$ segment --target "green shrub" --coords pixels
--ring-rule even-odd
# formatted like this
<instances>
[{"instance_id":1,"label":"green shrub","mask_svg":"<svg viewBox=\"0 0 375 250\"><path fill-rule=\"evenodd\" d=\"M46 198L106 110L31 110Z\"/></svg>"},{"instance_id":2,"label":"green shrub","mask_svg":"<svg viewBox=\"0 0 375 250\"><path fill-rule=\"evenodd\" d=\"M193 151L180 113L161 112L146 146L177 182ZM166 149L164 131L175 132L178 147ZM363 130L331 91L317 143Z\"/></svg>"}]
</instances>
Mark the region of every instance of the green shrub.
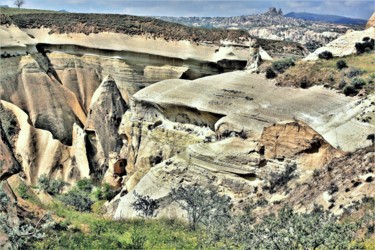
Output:
<instances>
[{"instance_id":1,"label":"green shrub","mask_svg":"<svg viewBox=\"0 0 375 250\"><path fill-rule=\"evenodd\" d=\"M324 51L320 53L319 52L318 56L321 60L322 59L328 60L333 58L333 54L329 51Z\"/></svg>"},{"instance_id":2,"label":"green shrub","mask_svg":"<svg viewBox=\"0 0 375 250\"><path fill-rule=\"evenodd\" d=\"M60 179L55 180L51 180L46 176L48 175L41 175L38 181L39 183L39 188L45 191L51 195L55 195L61 193L63 187L67 185L64 181Z\"/></svg>"},{"instance_id":3,"label":"green shrub","mask_svg":"<svg viewBox=\"0 0 375 250\"><path fill-rule=\"evenodd\" d=\"M96 199L101 200L108 200L108 201L114 198L116 194L117 193L113 190L112 189L108 183L105 183L102 187L96 190L94 194Z\"/></svg>"},{"instance_id":4,"label":"green shrub","mask_svg":"<svg viewBox=\"0 0 375 250\"><path fill-rule=\"evenodd\" d=\"M76 183L77 188L82 191L88 193L90 193L92 191L93 187L93 183L91 179L90 179L85 178L80 180Z\"/></svg>"},{"instance_id":5,"label":"green shrub","mask_svg":"<svg viewBox=\"0 0 375 250\"><path fill-rule=\"evenodd\" d=\"M336 66L338 70L340 70L344 68L347 68L348 67L346 61L342 60L340 60L336 62Z\"/></svg>"},{"instance_id":6,"label":"green shrub","mask_svg":"<svg viewBox=\"0 0 375 250\"><path fill-rule=\"evenodd\" d=\"M271 214L263 217L259 223L254 223L257 219L252 213L252 208L237 222L235 233L233 236L236 240L238 245L250 246L254 249L347 249L348 246L355 237L355 233L358 227L356 223L337 223L337 217L325 211L320 207L315 207L311 213L294 213L292 208L285 207L276 214Z\"/></svg>"},{"instance_id":7,"label":"green shrub","mask_svg":"<svg viewBox=\"0 0 375 250\"><path fill-rule=\"evenodd\" d=\"M360 78L356 78L352 79L351 85L356 89L362 89L365 84L366 86L366 81L364 79Z\"/></svg>"},{"instance_id":8,"label":"green shrub","mask_svg":"<svg viewBox=\"0 0 375 250\"><path fill-rule=\"evenodd\" d=\"M147 236L145 235L144 234L140 228L136 227L135 227L131 235L131 244L129 244L124 248L129 249L144 249L145 242L147 241Z\"/></svg>"},{"instance_id":9,"label":"green shrub","mask_svg":"<svg viewBox=\"0 0 375 250\"><path fill-rule=\"evenodd\" d=\"M352 67L354 68L348 68L350 69L346 72L346 76L349 78L351 78L359 76L365 73L366 73L366 71L356 68Z\"/></svg>"},{"instance_id":10,"label":"green shrub","mask_svg":"<svg viewBox=\"0 0 375 250\"><path fill-rule=\"evenodd\" d=\"M66 205L74 208L78 211L84 212L91 211L91 206L93 202L88 196L88 194L82 191L75 187L71 190L65 194L61 195L58 199Z\"/></svg>"},{"instance_id":11,"label":"green shrub","mask_svg":"<svg viewBox=\"0 0 375 250\"><path fill-rule=\"evenodd\" d=\"M293 59L291 58L287 58L285 59L279 60L272 63L272 69L280 73L282 73L287 69L295 65L295 63Z\"/></svg>"},{"instance_id":12,"label":"green shrub","mask_svg":"<svg viewBox=\"0 0 375 250\"><path fill-rule=\"evenodd\" d=\"M29 189L27 185L25 183L21 183L17 188L17 191L20 197L24 199L28 199L29 197L29 192L28 194Z\"/></svg>"}]
</instances>

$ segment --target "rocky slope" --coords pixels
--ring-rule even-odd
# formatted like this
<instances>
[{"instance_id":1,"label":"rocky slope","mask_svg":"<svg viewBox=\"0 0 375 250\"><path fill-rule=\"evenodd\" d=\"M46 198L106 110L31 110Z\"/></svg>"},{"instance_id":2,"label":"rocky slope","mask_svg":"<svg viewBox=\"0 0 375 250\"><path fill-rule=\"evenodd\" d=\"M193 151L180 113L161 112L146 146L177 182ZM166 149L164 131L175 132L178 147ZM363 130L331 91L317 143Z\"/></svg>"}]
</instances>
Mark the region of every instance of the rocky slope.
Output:
<instances>
[{"instance_id":1,"label":"rocky slope","mask_svg":"<svg viewBox=\"0 0 375 250\"><path fill-rule=\"evenodd\" d=\"M362 31L349 31L344 35L343 35L324 46L316 50L305 58L305 60L314 60L318 59L319 54L325 51L329 51L336 57L343 57L351 55L358 53L357 52L355 45L362 42L365 37L375 39L375 27L371 27L367 29Z\"/></svg>"},{"instance_id":2,"label":"rocky slope","mask_svg":"<svg viewBox=\"0 0 375 250\"><path fill-rule=\"evenodd\" d=\"M271 173L285 170L290 165L296 164L300 181L310 178L314 170L323 167L334 158L342 156L342 152L331 145L349 152L373 143L367 138L374 124L358 123L355 117L361 113L374 97L364 101L366 105L359 107L356 99L350 99L319 87L307 90L277 88L261 76L243 72L233 72L218 76L207 77L193 81L171 80L162 81L136 93L134 105L120 127L120 132L127 141L122 151L127 161L127 174L123 181L125 185L122 192L111 204L116 218L136 216L137 212L132 209L131 204L136 198L133 194L148 195L166 205L159 215L164 216L182 213L169 200L169 192L172 187L183 185L217 186L239 203L243 198L256 200L255 187L267 186ZM278 195L271 195L261 192L261 196L271 200L277 199ZM346 118L339 119L337 114L342 114ZM297 119L304 122L291 122ZM120 197L131 190L130 194ZM174 138L172 143L169 138Z\"/></svg>"},{"instance_id":3,"label":"rocky slope","mask_svg":"<svg viewBox=\"0 0 375 250\"><path fill-rule=\"evenodd\" d=\"M353 27L349 26L341 25L292 18L287 16L283 16L281 8L277 12L276 8L271 8L265 13L261 14L247 15L232 17L157 17L163 20L189 25L195 27L224 28L233 30L240 29L247 30L251 36L267 39L290 41L296 42L302 44L312 51L328 43L347 31ZM362 29L363 27L358 28Z\"/></svg>"},{"instance_id":4,"label":"rocky slope","mask_svg":"<svg viewBox=\"0 0 375 250\"><path fill-rule=\"evenodd\" d=\"M359 191L363 195L371 194L369 177L373 178L372 167L364 169L372 154L362 149L373 145L371 134L375 127L375 120L364 121L358 117L373 112L374 96L351 97L317 86L307 89L299 89L276 86L275 82L251 69L243 70L245 66L260 63L259 56L267 59L267 53L241 32L194 29L145 18L126 16L104 16L102 23L97 19L103 15L50 14L13 16L1 26L1 62L0 91L1 105L0 178L6 179L15 174L29 185L36 185L40 176L45 175L51 179L62 179L71 184L68 189L80 179L87 177L109 185L119 193L107 205L107 214L114 219L138 217L132 205L138 194L160 201L159 216L183 217L184 213L172 202L169 194L173 187L198 185L207 188L213 186L233 198L235 210L239 210L245 201L265 199L269 202L291 204L301 210L300 200L296 200L291 195L301 195L296 188L303 183L312 185L314 178L321 175L325 188L330 178L328 169L343 163L361 166L356 171L366 176L360 178L364 188ZM317 203L327 206L327 198L322 189L314 187L304 205L308 211ZM357 199L358 189L351 189L330 209L337 214ZM351 177L337 169L337 184L341 192ZM115 27L110 18L125 22ZM357 163L363 155L366 164ZM286 174L288 182L279 179ZM159 25L155 30L151 29L155 23ZM61 20L68 21L64 26Z\"/></svg>"}]
</instances>

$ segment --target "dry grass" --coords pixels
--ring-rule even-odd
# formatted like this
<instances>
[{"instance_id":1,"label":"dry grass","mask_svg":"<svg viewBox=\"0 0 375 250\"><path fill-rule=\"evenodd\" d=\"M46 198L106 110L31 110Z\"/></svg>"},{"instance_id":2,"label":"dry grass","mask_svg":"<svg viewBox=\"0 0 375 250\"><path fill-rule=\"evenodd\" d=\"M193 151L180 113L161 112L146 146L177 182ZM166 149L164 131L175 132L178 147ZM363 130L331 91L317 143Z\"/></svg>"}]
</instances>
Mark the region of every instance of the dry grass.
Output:
<instances>
[{"instance_id":1,"label":"dry grass","mask_svg":"<svg viewBox=\"0 0 375 250\"><path fill-rule=\"evenodd\" d=\"M353 78L349 73L356 69L364 72L356 77L361 78L366 81L366 86L359 92L366 95L374 92L375 70L375 54L373 52L360 55L354 55L342 58L335 58L330 60L304 61L299 61L295 66L288 69L284 74L280 74L277 78L277 84L280 86L291 86L303 88L307 88L316 85L322 85L329 88L333 88L339 90L343 90L345 87L350 85ZM337 69L336 64L340 60L344 60L347 64L348 67L341 70Z\"/></svg>"}]
</instances>

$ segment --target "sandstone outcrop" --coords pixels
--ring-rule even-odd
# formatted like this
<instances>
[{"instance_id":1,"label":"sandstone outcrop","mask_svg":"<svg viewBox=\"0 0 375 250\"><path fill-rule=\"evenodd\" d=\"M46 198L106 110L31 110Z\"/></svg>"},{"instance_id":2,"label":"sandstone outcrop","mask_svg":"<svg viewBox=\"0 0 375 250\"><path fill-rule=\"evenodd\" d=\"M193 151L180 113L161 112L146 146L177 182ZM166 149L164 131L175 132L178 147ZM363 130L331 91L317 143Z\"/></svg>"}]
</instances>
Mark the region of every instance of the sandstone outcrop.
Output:
<instances>
[{"instance_id":1,"label":"sandstone outcrop","mask_svg":"<svg viewBox=\"0 0 375 250\"><path fill-rule=\"evenodd\" d=\"M14 141L18 133L19 129L16 119L12 113L6 110L5 110L4 106L0 103L0 118L1 116L0 123L0 181L5 180L10 176L17 173L21 171L21 167L15 158L13 154Z\"/></svg>"},{"instance_id":2,"label":"sandstone outcrop","mask_svg":"<svg viewBox=\"0 0 375 250\"><path fill-rule=\"evenodd\" d=\"M311 210L314 204L318 204L334 213L338 214L360 202L366 197L372 197L375 191L374 178L374 159L375 155L373 146L356 151L351 154L347 154L338 158L334 158L323 167L314 171L313 177L299 183L298 188L292 189L287 199L284 200L279 204L273 207L281 207L286 204L292 205L298 211L302 211Z\"/></svg>"},{"instance_id":3,"label":"sandstone outcrop","mask_svg":"<svg viewBox=\"0 0 375 250\"><path fill-rule=\"evenodd\" d=\"M375 11L369 19L366 25L366 29L368 29L372 27L375 27Z\"/></svg>"},{"instance_id":4,"label":"sandstone outcrop","mask_svg":"<svg viewBox=\"0 0 375 250\"><path fill-rule=\"evenodd\" d=\"M90 178L109 184L120 193L108 203L108 215L116 219L139 217L131 204L139 195L148 196L160 202L158 216L184 217L184 213L170 199L170 189L183 186L217 187L220 192L231 197L236 211L249 200L262 200L283 203L289 200L300 210L302 206L298 185L310 185L318 175L325 181L324 188L329 181L331 171L341 177L339 164L351 164L363 157L365 163L358 167L363 176L358 177L360 182L370 183L374 175L365 166L372 155L362 149L372 145L371 132L375 129L374 108L374 96L348 97L317 85L308 89L281 88L263 75L253 73L261 60L272 60L265 51L273 51L273 55L293 54L296 50L301 57L307 52L300 44L258 40L260 47L253 46L249 56L250 38L241 31L194 30L180 25L166 24L155 19L124 16L62 14L49 16L35 15L14 16L12 21L1 26L2 66L4 70L0 77L0 163L0 179L19 173L15 178L30 185L36 185L40 176L45 174L52 179L62 179L72 185L82 178ZM345 54L350 44L374 33L374 27L363 31L355 31L343 37L335 55ZM328 196L320 191L318 197L310 191L307 209L315 202L326 206ZM111 18L125 21L116 26ZM275 9L270 16L282 18ZM41 21L51 20L41 28ZM355 201L348 193L345 199ZM334 212L343 212L339 205ZM151 30L154 23L162 25ZM250 70L241 71L247 65ZM292 195L300 196L298 201ZM355 156L352 160L348 152Z\"/></svg>"},{"instance_id":5,"label":"sandstone outcrop","mask_svg":"<svg viewBox=\"0 0 375 250\"><path fill-rule=\"evenodd\" d=\"M304 60L314 60L318 59L319 54L325 51L329 51L336 57L342 57L350 55L356 54L356 50L355 45L358 42L362 42L363 38L367 37L375 39L375 27L371 27L367 29L362 31L349 31L345 34L341 36L324 46L316 50L305 58Z\"/></svg>"},{"instance_id":6,"label":"sandstone outcrop","mask_svg":"<svg viewBox=\"0 0 375 250\"><path fill-rule=\"evenodd\" d=\"M75 126L74 133L74 141L72 146L66 146L59 141L53 138L52 134L45 130L35 128L29 124L30 119L24 112L14 105L5 101L1 101L1 103L7 111L12 113L16 117L16 121L19 127L19 131L14 142L14 148L12 148L12 153L15 157L22 167L22 171L28 184L34 185L38 183L38 178L44 174L51 178L60 178L69 183L73 183L82 178L89 177L89 166L87 165L87 156L82 148L84 148L84 139L85 133L79 128ZM0 116L3 124L4 116Z\"/></svg>"},{"instance_id":7,"label":"sandstone outcrop","mask_svg":"<svg viewBox=\"0 0 375 250\"><path fill-rule=\"evenodd\" d=\"M125 134L128 146L123 149L123 158L127 159L126 174L123 179L124 185L123 191L111 202L109 211L118 219L138 216L130 204L136 199L135 193L146 195L161 202L160 216L173 216L181 213L177 207L170 203L169 191L179 185L192 185L225 187L220 191L229 195L239 207L242 199L257 199L262 196L268 199L276 199L277 195L284 197L283 191L277 194L269 194L265 191L255 191L260 187L269 185L270 177L281 173L290 166L297 165L298 178L296 182L310 179L315 169L320 169L336 157L341 157L344 153L330 145L338 145L341 149L353 151L358 148L372 144L367 138L369 129L375 125L357 123L356 116L365 110L367 105L362 105L355 99L338 95L331 91L316 87L307 90L278 88L260 76L245 72L235 72L222 75L203 78L192 81L168 80L157 83L138 92L134 96L135 103L123 118L119 134ZM347 110L341 126L348 124L359 133L348 137L347 128L345 133L334 130L341 125L330 125L336 121L331 114ZM197 134L203 136L195 140L190 140ZM187 132L187 138L177 134ZM330 137L331 133L337 135L337 139ZM170 135L173 141L165 141ZM171 150L171 144L179 151ZM281 99L288 98L287 102ZM297 122L292 119L302 120Z\"/></svg>"}]
</instances>

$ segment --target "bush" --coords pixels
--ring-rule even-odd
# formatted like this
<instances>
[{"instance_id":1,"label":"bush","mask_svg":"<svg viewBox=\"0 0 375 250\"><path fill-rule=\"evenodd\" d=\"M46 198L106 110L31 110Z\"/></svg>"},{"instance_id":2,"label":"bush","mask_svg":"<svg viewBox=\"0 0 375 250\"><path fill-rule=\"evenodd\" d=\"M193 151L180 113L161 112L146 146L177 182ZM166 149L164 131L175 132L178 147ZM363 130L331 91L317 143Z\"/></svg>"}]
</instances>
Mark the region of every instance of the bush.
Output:
<instances>
[{"instance_id":1,"label":"bush","mask_svg":"<svg viewBox=\"0 0 375 250\"><path fill-rule=\"evenodd\" d=\"M362 75L363 74L367 72L365 71L360 69L354 68L349 68L348 72L346 72L346 76L349 78L351 78Z\"/></svg>"},{"instance_id":2,"label":"bush","mask_svg":"<svg viewBox=\"0 0 375 250\"><path fill-rule=\"evenodd\" d=\"M344 68L347 68L348 67L346 61L342 60L340 60L336 62L336 66L338 70L340 70Z\"/></svg>"},{"instance_id":3,"label":"bush","mask_svg":"<svg viewBox=\"0 0 375 250\"><path fill-rule=\"evenodd\" d=\"M29 198L29 194L28 192L29 188L28 187L25 183L22 183L18 186L17 191L20 197L24 199L28 199Z\"/></svg>"},{"instance_id":4,"label":"bush","mask_svg":"<svg viewBox=\"0 0 375 250\"><path fill-rule=\"evenodd\" d=\"M346 96L354 96L358 94L358 90L356 90L353 86L349 85L351 86L347 86L343 89L345 90L343 91Z\"/></svg>"},{"instance_id":5,"label":"bush","mask_svg":"<svg viewBox=\"0 0 375 250\"><path fill-rule=\"evenodd\" d=\"M87 211L91 211L91 206L93 202L88 196L88 194L82 191L77 188L74 188L68 192L67 193L60 196L59 199L62 202L66 205L75 208L75 210L83 212Z\"/></svg>"},{"instance_id":6,"label":"bush","mask_svg":"<svg viewBox=\"0 0 375 250\"><path fill-rule=\"evenodd\" d=\"M271 67L268 67L266 70L266 78L268 79L272 79L278 76L277 75L274 71L273 71Z\"/></svg>"},{"instance_id":7,"label":"bush","mask_svg":"<svg viewBox=\"0 0 375 250\"><path fill-rule=\"evenodd\" d=\"M351 85L356 89L362 89L365 84L366 86L366 81L361 78L355 78L353 79L352 80Z\"/></svg>"},{"instance_id":8,"label":"bush","mask_svg":"<svg viewBox=\"0 0 375 250\"><path fill-rule=\"evenodd\" d=\"M156 200L153 199L148 196L142 196L140 195L136 192L134 192L134 195L138 198L132 203L132 207L142 215L140 216L147 217L152 217L156 216L156 211L159 207L159 206Z\"/></svg>"},{"instance_id":9,"label":"bush","mask_svg":"<svg viewBox=\"0 0 375 250\"><path fill-rule=\"evenodd\" d=\"M263 217L259 223L254 223L256 219L251 210L238 220L234 236L238 245L248 246L252 246L252 249L347 249L350 242L354 239L356 230L359 227L354 223L338 223L336 217L325 211L320 207L315 207L311 213L293 213L293 208L285 207L276 214L271 214Z\"/></svg>"},{"instance_id":10,"label":"bush","mask_svg":"<svg viewBox=\"0 0 375 250\"><path fill-rule=\"evenodd\" d=\"M108 201L114 198L116 194L116 192L115 191L111 189L110 185L107 183L105 183L101 188L96 190L94 196L99 200L108 200Z\"/></svg>"},{"instance_id":11,"label":"bush","mask_svg":"<svg viewBox=\"0 0 375 250\"><path fill-rule=\"evenodd\" d=\"M147 241L147 238L141 230L137 227L135 227L131 235L131 244L128 244L126 247L126 249L144 249L145 242Z\"/></svg>"},{"instance_id":12,"label":"bush","mask_svg":"<svg viewBox=\"0 0 375 250\"><path fill-rule=\"evenodd\" d=\"M322 59L328 60L333 58L333 54L329 51L324 51L320 53L319 52L318 56L321 60Z\"/></svg>"},{"instance_id":13,"label":"bush","mask_svg":"<svg viewBox=\"0 0 375 250\"><path fill-rule=\"evenodd\" d=\"M287 69L295 65L295 63L293 59L291 58L287 58L285 59L279 60L272 63L272 69L280 73L282 73Z\"/></svg>"},{"instance_id":14,"label":"bush","mask_svg":"<svg viewBox=\"0 0 375 250\"><path fill-rule=\"evenodd\" d=\"M84 179L79 180L76 184L78 189L84 192L89 193L92 191L93 187L93 183L91 179L84 178Z\"/></svg>"},{"instance_id":15,"label":"bush","mask_svg":"<svg viewBox=\"0 0 375 250\"><path fill-rule=\"evenodd\" d=\"M63 187L67 185L64 181L60 179L55 180L51 180L46 176L48 175L41 175L38 181L39 183L39 188L45 191L51 195L60 194L63 188Z\"/></svg>"},{"instance_id":16,"label":"bush","mask_svg":"<svg viewBox=\"0 0 375 250\"><path fill-rule=\"evenodd\" d=\"M230 218L231 199L227 196L223 196L219 194L216 188L212 187L204 189L198 186L189 186L185 188L181 187L172 189L171 194L172 201L176 202L181 208L187 212L188 216L189 223L192 230L196 230L199 224L207 225L206 227L223 224L225 220Z\"/></svg>"},{"instance_id":17,"label":"bush","mask_svg":"<svg viewBox=\"0 0 375 250\"><path fill-rule=\"evenodd\" d=\"M362 54L366 52L370 52L370 51L374 50L374 43L375 43L374 39L370 39L369 37L365 37L362 42L357 42L355 45L355 49L356 47L357 54Z\"/></svg>"}]
</instances>

